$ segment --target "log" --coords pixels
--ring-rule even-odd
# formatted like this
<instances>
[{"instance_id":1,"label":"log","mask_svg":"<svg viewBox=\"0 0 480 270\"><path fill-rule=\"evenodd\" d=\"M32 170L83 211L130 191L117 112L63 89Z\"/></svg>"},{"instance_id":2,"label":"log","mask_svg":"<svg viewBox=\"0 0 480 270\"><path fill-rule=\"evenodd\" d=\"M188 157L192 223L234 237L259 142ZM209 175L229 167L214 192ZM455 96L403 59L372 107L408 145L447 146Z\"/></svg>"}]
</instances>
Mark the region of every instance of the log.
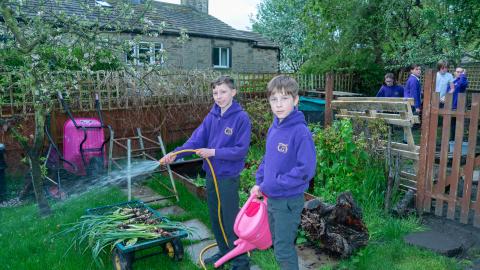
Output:
<instances>
[{"instance_id":1,"label":"log","mask_svg":"<svg viewBox=\"0 0 480 270\"><path fill-rule=\"evenodd\" d=\"M333 255L343 258L347 258L360 248L367 245L369 237L368 230L362 219L362 211L355 202L350 192L345 192L340 194L335 205L330 205L317 200L307 202L302 213L301 228L305 231L307 238L311 241L321 243L321 248L328 251Z\"/></svg>"}]
</instances>

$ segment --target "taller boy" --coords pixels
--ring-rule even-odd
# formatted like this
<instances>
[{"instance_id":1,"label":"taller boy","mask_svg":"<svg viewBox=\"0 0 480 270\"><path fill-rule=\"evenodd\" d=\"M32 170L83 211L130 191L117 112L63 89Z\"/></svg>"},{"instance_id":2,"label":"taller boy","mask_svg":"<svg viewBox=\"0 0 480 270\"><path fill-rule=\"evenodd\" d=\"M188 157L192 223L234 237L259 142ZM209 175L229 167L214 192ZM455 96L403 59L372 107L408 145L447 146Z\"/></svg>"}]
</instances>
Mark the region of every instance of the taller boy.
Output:
<instances>
[{"instance_id":1,"label":"taller boy","mask_svg":"<svg viewBox=\"0 0 480 270\"><path fill-rule=\"evenodd\" d=\"M236 94L233 79L227 76L221 76L211 84L215 104L201 124L184 144L173 151L188 149L198 149L197 154L204 158L208 157L211 161L216 174L221 204L221 219L228 241L228 247L225 241L220 226L218 215L218 202L212 176L207 163L204 160L203 167L207 175L206 187L207 191L207 202L212 229L219 248L219 253L205 260L205 264L211 264L218 260L230 250L235 247L233 243L237 238L233 230L234 222L239 209L239 196L238 192L240 179L239 175L243 169L250 142L251 130L251 124L247 114L233 98ZM249 269L249 260L245 254L239 256L232 260L233 269ZM160 159L161 163L171 163L178 157L170 153Z\"/></svg>"},{"instance_id":2,"label":"taller boy","mask_svg":"<svg viewBox=\"0 0 480 270\"><path fill-rule=\"evenodd\" d=\"M298 269L298 258L295 247L295 241L304 203L304 191L309 187L309 182L314 175L316 166L316 155L312 135L307 126L303 113L297 110L299 86L295 80L287 76L280 75L273 78L267 86L267 94L274 117L274 121L268 131L266 142L266 153L256 175L256 184L251 191L259 196L262 191L268 198L268 217L274 248L275 257L282 270L293 270Z\"/></svg>"}]
</instances>

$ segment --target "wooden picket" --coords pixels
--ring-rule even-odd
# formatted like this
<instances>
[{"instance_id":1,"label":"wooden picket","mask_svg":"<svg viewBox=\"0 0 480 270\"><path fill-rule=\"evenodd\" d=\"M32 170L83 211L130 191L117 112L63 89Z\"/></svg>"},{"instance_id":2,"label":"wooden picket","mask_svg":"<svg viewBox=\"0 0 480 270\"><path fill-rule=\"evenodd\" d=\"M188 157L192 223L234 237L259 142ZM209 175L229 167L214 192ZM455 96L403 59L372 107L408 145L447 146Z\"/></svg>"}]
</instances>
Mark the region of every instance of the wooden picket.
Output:
<instances>
[{"instance_id":1,"label":"wooden picket","mask_svg":"<svg viewBox=\"0 0 480 270\"><path fill-rule=\"evenodd\" d=\"M433 87L425 87L425 97L423 109L422 140L420 151L419 172L417 176L417 209L422 212L433 212L438 216L443 216L449 219L458 221L465 224L470 223L480 228L480 190L478 186L478 179L473 179L475 167L479 165L475 161L479 159L476 154L480 106L480 93L473 93L471 107L467 103L466 95L462 93L458 97L458 105L456 110L452 109L452 94L447 94L444 105L441 104L439 93L435 93ZM430 82L434 81L434 74L431 72L426 75L426 81ZM452 143L450 134L452 123L455 123L455 132ZM466 142L463 134L468 134ZM468 146L465 154L465 142ZM453 151L451 147L453 142Z\"/></svg>"}]
</instances>

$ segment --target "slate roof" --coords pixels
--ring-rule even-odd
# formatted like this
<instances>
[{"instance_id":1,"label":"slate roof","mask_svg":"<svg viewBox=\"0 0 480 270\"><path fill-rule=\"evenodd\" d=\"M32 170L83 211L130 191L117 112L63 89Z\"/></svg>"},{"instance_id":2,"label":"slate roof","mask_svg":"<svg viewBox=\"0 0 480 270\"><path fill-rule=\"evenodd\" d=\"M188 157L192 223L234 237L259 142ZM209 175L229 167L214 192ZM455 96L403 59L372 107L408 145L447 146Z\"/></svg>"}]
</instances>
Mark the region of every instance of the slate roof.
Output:
<instances>
[{"instance_id":1,"label":"slate roof","mask_svg":"<svg viewBox=\"0 0 480 270\"><path fill-rule=\"evenodd\" d=\"M176 34L180 33L181 29L185 29L189 36L196 36L252 42L256 47L272 48L278 49L277 45L257 33L235 29L222 21L210 15L198 11L193 8L187 6L162 2L158 1L153 1L151 10L148 10L145 17L149 19L156 26L163 22L166 22L165 34ZM86 15L85 6L95 7L95 0L25 0L24 5L20 10L30 16L38 16L38 5L45 5L45 9L50 9L56 13L62 11L66 14L70 15L85 16L87 20L94 22L104 22L110 19L103 16L103 19L94 13L88 13L91 15ZM115 4L115 0L103 0L113 5ZM141 9L139 5L133 5L134 9ZM45 4L38 4L42 2Z\"/></svg>"}]
</instances>

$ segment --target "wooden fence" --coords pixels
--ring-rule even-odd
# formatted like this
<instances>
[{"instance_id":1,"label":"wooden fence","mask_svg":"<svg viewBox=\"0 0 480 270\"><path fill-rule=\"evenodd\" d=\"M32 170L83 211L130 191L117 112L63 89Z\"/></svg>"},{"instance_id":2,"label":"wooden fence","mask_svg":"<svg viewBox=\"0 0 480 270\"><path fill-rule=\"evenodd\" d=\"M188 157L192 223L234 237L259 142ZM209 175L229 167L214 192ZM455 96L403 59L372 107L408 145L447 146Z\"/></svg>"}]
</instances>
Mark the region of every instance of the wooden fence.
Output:
<instances>
[{"instance_id":1,"label":"wooden fence","mask_svg":"<svg viewBox=\"0 0 480 270\"><path fill-rule=\"evenodd\" d=\"M469 83L467 90L467 92L479 92L480 90L480 63L468 63L458 65L466 69L466 73ZM410 72L408 71L401 71L399 75L398 81L400 85L401 84L404 85L410 74ZM422 85L424 85L425 81L425 77L423 73L421 77ZM452 66L451 65L450 70L452 74L456 67Z\"/></svg>"},{"instance_id":2,"label":"wooden fence","mask_svg":"<svg viewBox=\"0 0 480 270\"><path fill-rule=\"evenodd\" d=\"M147 136L154 138L161 133L167 144L189 136L207 113L211 106L212 102L210 87L210 82L221 74L211 71L161 71L113 72L100 71L93 74L76 73L66 74L57 74L73 82L62 91L66 101L70 106L76 117L96 117L94 110L94 93L98 93L105 123L110 124L115 131L116 136L124 137L133 136L136 128L142 128L142 132ZM5 118L15 115L24 115L28 116L20 123L22 133L28 137L33 133L34 125L32 116L33 110L32 105L34 101L30 93L21 90L23 86L20 74L2 73L0 79L0 96L1 104L0 117ZM235 79L239 93L240 102L248 102L248 100L265 97L267 83L277 74L251 74L235 73L230 75ZM66 120L65 114L61 111L54 95L52 95L52 109L51 131L56 143L61 146L63 124ZM0 141L6 145L7 163L11 165L10 170L15 170L11 164L19 164L22 154L22 150L18 144L8 133L2 132L0 136ZM325 84L323 75L288 74L297 79L302 89L322 89ZM338 81L337 85L344 87L351 87L351 76L347 74L337 74Z\"/></svg>"},{"instance_id":3,"label":"wooden fence","mask_svg":"<svg viewBox=\"0 0 480 270\"><path fill-rule=\"evenodd\" d=\"M459 94L457 110L452 110L452 95L448 93L444 106L440 105L440 96L434 89L434 72L430 71L426 74L425 82L420 151L419 169L417 177L417 209L422 212L433 212L438 216L445 216L449 219L458 220L462 223L473 223L475 227L480 227L480 190L478 186L478 176L474 179L475 167L480 166L480 159L477 153L477 144L480 104L480 93L473 93L471 105L467 104L465 94ZM455 132L450 136L451 125L456 125L451 129Z\"/></svg>"},{"instance_id":4,"label":"wooden fence","mask_svg":"<svg viewBox=\"0 0 480 270\"><path fill-rule=\"evenodd\" d=\"M221 74L214 71L190 71L182 70L174 71L157 70L153 71L113 72L99 71L93 74L79 73L57 74L71 82L62 92L74 111L94 111L94 103L93 94L98 93L100 97L101 109L106 110L140 108L160 106L167 104L183 104L193 102L211 102L210 82ZM0 83L0 100L1 104L0 117L9 117L16 114L31 114L34 98L31 94L22 90L26 87L19 84L23 81L20 74L3 73ZM251 93L265 92L267 84L276 74L256 74L234 73L230 74L235 80L240 96L244 95L248 97L257 96ZM297 79L302 90L325 89L325 76L318 74L287 74ZM352 91L352 76L348 74L335 74L336 89L347 91ZM57 102L53 102L52 106L58 106Z\"/></svg>"}]
</instances>

